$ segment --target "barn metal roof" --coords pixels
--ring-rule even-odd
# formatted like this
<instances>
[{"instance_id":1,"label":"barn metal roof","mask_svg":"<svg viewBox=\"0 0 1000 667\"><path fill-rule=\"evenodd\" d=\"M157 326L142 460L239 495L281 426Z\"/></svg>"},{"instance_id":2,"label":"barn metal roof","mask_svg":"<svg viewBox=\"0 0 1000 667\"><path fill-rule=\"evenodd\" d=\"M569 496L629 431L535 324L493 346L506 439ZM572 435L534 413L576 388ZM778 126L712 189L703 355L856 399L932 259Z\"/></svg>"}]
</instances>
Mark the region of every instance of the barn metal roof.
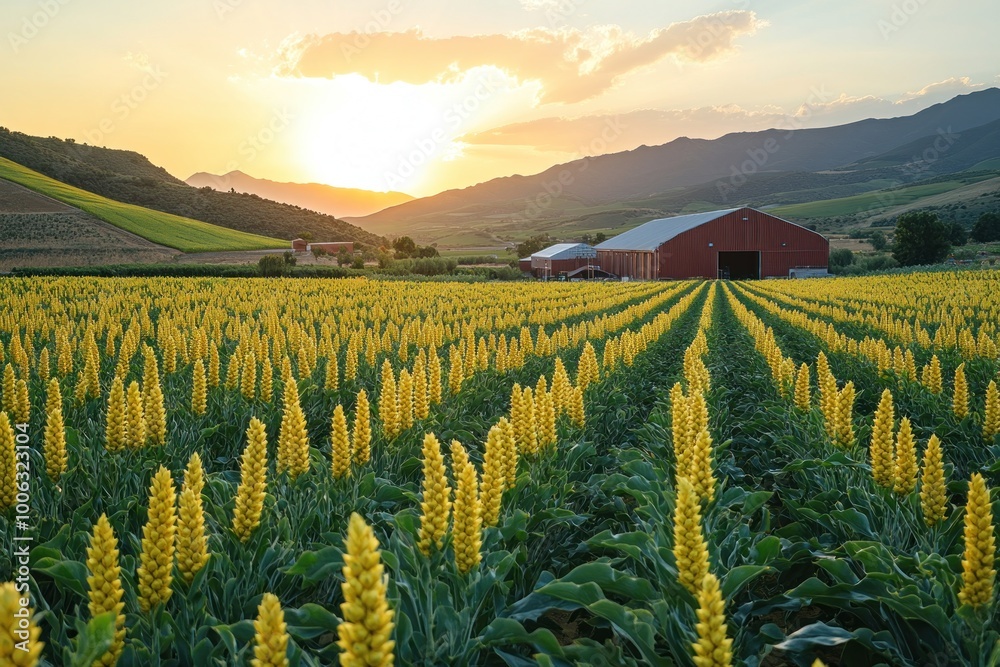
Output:
<instances>
[{"instance_id":1,"label":"barn metal roof","mask_svg":"<svg viewBox=\"0 0 1000 667\"><path fill-rule=\"evenodd\" d=\"M687 231L739 210L739 208L729 209L664 218L653 220L616 236L596 246L597 250L618 250L651 251L655 250L664 243Z\"/></svg>"},{"instance_id":2,"label":"barn metal roof","mask_svg":"<svg viewBox=\"0 0 1000 667\"><path fill-rule=\"evenodd\" d=\"M592 246L582 243L563 243L556 244L532 254L532 258L559 259L592 258L596 257L596 251Z\"/></svg>"}]
</instances>

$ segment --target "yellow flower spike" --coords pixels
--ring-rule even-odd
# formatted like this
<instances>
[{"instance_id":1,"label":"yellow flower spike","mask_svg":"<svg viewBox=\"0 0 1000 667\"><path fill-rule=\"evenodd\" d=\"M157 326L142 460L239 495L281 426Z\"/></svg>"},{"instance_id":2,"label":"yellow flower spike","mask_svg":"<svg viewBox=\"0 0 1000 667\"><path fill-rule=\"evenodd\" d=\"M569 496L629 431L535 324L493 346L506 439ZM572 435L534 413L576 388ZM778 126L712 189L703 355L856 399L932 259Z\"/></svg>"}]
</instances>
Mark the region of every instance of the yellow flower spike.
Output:
<instances>
[{"instance_id":1,"label":"yellow flower spike","mask_svg":"<svg viewBox=\"0 0 1000 667\"><path fill-rule=\"evenodd\" d=\"M18 591L14 583L0 583L0 664L12 667L34 667L38 664L44 643L40 641L41 630L34 621L32 609L26 607L28 594ZM27 631L27 639L16 633L23 630L20 617L24 608L28 610Z\"/></svg>"},{"instance_id":2,"label":"yellow flower spike","mask_svg":"<svg viewBox=\"0 0 1000 667\"><path fill-rule=\"evenodd\" d=\"M706 573L702 586L698 593L699 608L697 612L698 623L696 624L697 640L693 645L693 661L697 667L729 667L732 663L732 639L727 636L727 631L724 601L722 597L718 580L712 573Z\"/></svg>"},{"instance_id":3,"label":"yellow flower spike","mask_svg":"<svg viewBox=\"0 0 1000 667\"><path fill-rule=\"evenodd\" d=\"M884 389L874 417L870 447L869 451L872 473L875 482L884 488L893 488L895 481L895 461L893 437L894 433L894 408L892 392L888 389Z\"/></svg>"},{"instance_id":4,"label":"yellow flower spike","mask_svg":"<svg viewBox=\"0 0 1000 667\"><path fill-rule=\"evenodd\" d=\"M483 467L481 497L483 526L488 527L497 526L501 505L502 496L506 481L504 433L500 424L495 424L489 431L485 447Z\"/></svg>"},{"instance_id":5,"label":"yellow flower spike","mask_svg":"<svg viewBox=\"0 0 1000 667\"><path fill-rule=\"evenodd\" d=\"M199 359L195 361L193 370L192 381L191 408L193 413L197 415L202 415L206 412L207 406L207 379L203 361Z\"/></svg>"},{"instance_id":6,"label":"yellow flower spike","mask_svg":"<svg viewBox=\"0 0 1000 667\"><path fill-rule=\"evenodd\" d=\"M469 460L465 448L457 441L452 441L451 447L452 463L452 471L456 484L454 508L453 545L457 569L463 574L467 573L479 564L481 556L482 509L479 497L479 486L478 477L475 467Z\"/></svg>"},{"instance_id":7,"label":"yellow flower spike","mask_svg":"<svg viewBox=\"0 0 1000 667\"><path fill-rule=\"evenodd\" d=\"M327 360L324 385L326 390L335 391L339 389L339 368L337 358L335 354L331 354Z\"/></svg>"},{"instance_id":8,"label":"yellow flower spike","mask_svg":"<svg viewBox=\"0 0 1000 667\"><path fill-rule=\"evenodd\" d=\"M87 553L86 564L89 574L87 578L88 585L89 611L92 617L110 612L115 614L115 633L111 648L93 664L111 667L117 663L122 651L126 634L123 595L124 591L121 582L118 543L106 515L102 514L98 521L94 526Z\"/></svg>"},{"instance_id":9,"label":"yellow flower spike","mask_svg":"<svg viewBox=\"0 0 1000 667\"><path fill-rule=\"evenodd\" d=\"M342 405L338 404L335 408L331 423L331 472L335 480L350 476L352 456L351 447L348 431L347 422Z\"/></svg>"},{"instance_id":10,"label":"yellow flower spike","mask_svg":"<svg viewBox=\"0 0 1000 667\"><path fill-rule=\"evenodd\" d=\"M461 386L464 381L464 372L462 355L457 349L453 347L450 359L448 380L449 392L453 395L457 394L460 390Z\"/></svg>"},{"instance_id":11,"label":"yellow flower spike","mask_svg":"<svg viewBox=\"0 0 1000 667\"><path fill-rule=\"evenodd\" d=\"M505 485L505 489L513 489L516 485L517 469L519 457L514 426L507 418L501 418L498 423L500 427L503 438Z\"/></svg>"},{"instance_id":12,"label":"yellow flower spike","mask_svg":"<svg viewBox=\"0 0 1000 667\"><path fill-rule=\"evenodd\" d=\"M689 480L700 499L709 502L714 498L715 480L713 471L712 450L712 439L707 429L702 429L696 438L692 450L689 465Z\"/></svg>"},{"instance_id":13,"label":"yellow flower spike","mask_svg":"<svg viewBox=\"0 0 1000 667\"><path fill-rule=\"evenodd\" d=\"M144 371L142 388L143 404L143 411L146 423L147 436L151 445L164 445L166 441L166 413L164 407L164 401L155 354L151 348L146 347L144 355Z\"/></svg>"},{"instance_id":14,"label":"yellow flower spike","mask_svg":"<svg viewBox=\"0 0 1000 667\"><path fill-rule=\"evenodd\" d=\"M293 480L310 469L309 451L309 439L305 415L300 405L296 383L292 380L285 385L285 405L281 422L277 455L277 473L286 471Z\"/></svg>"},{"instance_id":15,"label":"yellow flower spike","mask_svg":"<svg viewBox=\"0 0 1000 667\"><path fill-rule=\"evenodd\" d=\"M154 477L151 485L147 521L143 528L142 549L140 556L140 565L136 574L138 582L139 604L142 611L147 612L169 599L172 593L171 586L175 549L176 527L176 494L170 472L162 465Z\"/></svg>"},{"instance_id":16,"label":"yellow flower spike","mask_svg":"<svg viewBox=\"0 0 1000 667\"><path fill-rule=\"evenodd\" d=\"M66 470L67 460L65 426L62 413L62 398L58 380L54 378L49 381L48 388L46 410L46 421L43 446L46 471L49 478L53 483L57 483Z\"/></svg>"},{"instance_id":17,"label":"yellow flower spike","mask_svg":"<svg viewBox=\"0 0 1000 667\"><path fill-rule=\"evenodd\" d=\"M900 495L907 495L913 492L916 485L917 469L916 451L914 438L912 432L910 420L905 417L901 419L896 441L894 491Z\"/></svg>"},{"instance_id":18,"label":"yellow flower spike","mask_svg":"<svg viewBox=\"0 0 1000 667\"><path fill-rule=\"evenodd\" d=\"M965 512L964 545L962 583L958 596L961 603L976 608L992 605L994 597L994 585L996 574L994 567L995 549L996 551L990 493L982 476L978 473L974 473L971 478Z\"/></svg>"},{"instance_id":19,"label":"yellow flower spike","mask_svg":"<svg viewBox=\"0 0 1000 667\"><path fill-rule=\"evenodd\" d=\"M571 399L569 407L569 413L572 423L578 428L583 428L586 423L586 419L583 392L583 387L577 386L572 389Z\"/></svg>"},{"instance_id":20,"label":"yellow flower spike","mask_svg":"<svg viewBox=\"0 0 1000 667\"><path fill-rule=\"evenodd\" d=\"M923 382L928 389L934 394L940 394L942 390L942 374L940 361L936 353L932 358L927 368Z\"/></svg>"},{"instance_id":21,"label":"yellow flower spike","mask_svg":"<svg viewBox=\"0 0 1000 667\"><path fill-rule=\"evenodd\" d=\"M425 369L425 364L422 354L417 357L412 375L413 389L413 400L414 418L419 420L426 419L429 415L429 409L430 403L429 399L427 375Z\"/></svg>"},{"instance_id":22,"label":"yellow flower spike","mask_svg":"<svg viewBox=\"0 0 1000 667\"><path fill-rule=\"evenodd\" d=\"M399 422L397 406L398 397L395 377L391 363L386 359L383 363L381 381L381 387L379 401L379 418L382 423L383 431L387 438L392 439L399 433Z\"/></svg>"},{"instance_id":23,"label":"yellow flower spike","mask_svg":"<svg viewBox=\"0 0 1000 667\"><path fill-rule=\"evenodd\" d=\"M936 435L932 435L925 450L920 478L920 495L922 512L926 526L932 526L944 519L947 505L946 488L947 481L945 477L943 458L940 442Z\"/></svg>"},{"instance_id":24,"label":"yellow flower spike","mask_svg":"<svg viewBox=\"0 0 1000 667\"><path fill-rule=\"evenodd\" d=\"M16 391L15 408L14 413L17 423L29 423L30 419L30 402L27 384L25 380L19 379L16 384Z\"/></svg>"},{"instance_id":25,"label":"yellow flower spike","mask_svg":"<svg viewBox=\"0 0 1000 667\"><path fill-rule=\"evenodd\" d=\"M389 606L387 598L387 578L382 564L379 543L372 530L360 515L353 513L349 523L345 544L342 590L345 602L341 606L342 623L338 627L338 645L341 649L340 660L341 667L388 667L393 664L395 643L391 638L394 625L393 620L394 612Z\"/></svg>"},{"instance_id":26,"label":"yellow flower spike","mask_svg":"<svg viewBox=\"0 0 1000 667\"><path fill-rule=\"evenodd\" d=\"M125 423L126 445L132 449L137 449L145 446L147 438L147 433L142 396L137 381L131 381L126 397Z\"/></svg>"},{"instance_id":27,"label":"yellow flower spike","mask_svg":"<svg viewBox=\"0 0 1000 667\"><path fill-rule=\"evenodd\" d=\"M203 493L204 485L204 470L200 456L198 452L194 452L189 459L185 472L183 484L184 488L190 488L199 499Z\"/></svg>"},{"instance_id":28,"label":"yellow flower spike","mask_svg":"<svg viewBox=\"0 0 1000 667\"><path fill-rule=\"evenodd\" d=\"M840 391L836 403L837 413L835 442L838 446L846 448L851 447L854 443L853 416L853 407L855 396L855 388L853 382L849 381Z\"/></svg>"},{"instance_id":29,"label":"yellow flower spike","mask_svg":"<svg viewBox=\"0 0 1000 667\"><path fill-rule=\"evenodd\" d=\"M231 391L235 391L239 386L240 358L235 352L230 358L228 363L225 384L225 389Z\"/></svg>"},{"instance_id":30,"label":"yellow flower spike","mask_svg":"<svg viewBox=\"0 0 1000 667\"><path fill-rule=\"evenodd\" d=\"M183 579L190 584L196 574L207 564L209 556L202 501L199 493L195 493L194 489L187 487L180 493L177 530L177 568Z\"/></svg>"},{"instance_id":31,"label":"yellow flower spike","mask_svg":"<svg viewBox=\"0 0 1000 667\"><path fill-rule=\"evenodd\" d=\"M397 388L397 399L396 403L399 427L399 431L404 431L412 427L414 416L413 384L412 377L408 370L404 369L400 372Z\"/></svg>"},{"instance_id":32,"label":"yellow flower spike","mask_svg":"<svg viewBox=\"0 0 1000 667\"><path fill-rule=\"evenodd\" d=\"M251 660L251 667L286 667L289 663L287 656L287 648L289 638L282 608L279 599L271 593L265 593L258 607L258 615L253 624L255 631L253 652L254 656Z\"/></svg>"},{"instance_id":33,"label":"yellow flower spike","mask_svg":"<svg viewBox=\"0 0 1000 667\"><path fill-rule=\"evenodd\" d=\"M17 488L16 473L17 475L15 435L6 412L0 412L0 512L11 507L16 503Z\"/></svg>"},{"instance_id":34,"label":"yellow flower spike","mask_svg":"<svg viewBox=\"0 0 1000 667\"><path fill-rule=\"evenodd\" d=\"M351 437L351 447L352 457L358 465L365 465L371 458L371 439L372 435L371 428L370 407L365 389L360 389L357 395L355 411L355 415Z\"/></svg>"},{"instance_id":35,"label":"yellow flower spike","mask_svg":"<svg viewBox=\"0 0 1000 667\"><path fill-rule=\"evenodd\" d=\"M213 343L209 349L208 385L211 387L217 387L220 383L220 359L217 347Z\"/></svg>"},{"instance_id":36,"label":"yellow flower spike","mask_svg":"<svg viewBox=\"0 0 1000 667\"><path fill-rule=\"evenodd\" d=\"M257 367L256 357L253 350L248 350L243 358L242 370L240 382L240 390L243 397L247 400L252 400L256 397Z\"/></svg>"},{"instance_id":37,"label":"yellow flower spike","mask_svg":"<svg viewBox=\"0 0 1000 667\"><path fill-rule=\"evenodd\" d=\"M0 398L2 398L2 410L13 416L16 409L16 376L12 365L9 363L5 365L2 382L2 392L0 392Z\"/></svg>"},{"instance_id":38,"label":"yellow flower spike","mask_svg":"<svg viewBox=\"0 0 1000 667\"><path fill-rule=\"evenodd\" d=\"M246 542L252 533L259 525L265 498L267 467L267 445L265 424L253 416L246 432L247 443L241 458L241 480L236 494L232 530L242 542Z\"/></svg>"},{"instance_id":39,"label":"yellow flower spike","mask_svg":"<svg viewBox=\"0 0 1000 667\"><path fill-rule=\"evenodd\" d=\"M969 398L968 386L966 376L964 370L966 364L962 363L956 369L954 376L954 383L952 409L955 416L959 419L964 419L968 414L969 410L968 406Z\"/></svg>"},{"instance_id":40,"label":"yellow flower spike","mask_svg":"<svg viewBox=\"0 0 1000 667\"><path fill-rule=\"evenodd\" d=\"M986 392L983 425L983 437L988 442L992 442L993 440L1000 431L1000 393L998 393L997 385L995 381L991 380L989 384Z\"/></svg>"},{"instance_id":41,"label":"yellow flower spike","mask_svg":"<svg viewBox=\"0 0 1000 667\"><path fill-rule=\"evenodd\" d=\"M803 411L808 411L811 406L810 383L810 371L807 364L802 363L797 373L795 382L794 401L797 408Z\"/></svg>"},{"instance_id":42,"label":"yellow flower spike","mask_svg":"<svg viewBox=\"0 0 1000 667\"><path fill-rule=\"evenodd\" d=\"M434 434L427 433L423 442L423 479L421 487L421 517L419 533L419 549L425 556L430 555L431 551L441 549L447 531L451 510L451 487L447 479L446 470L439 442Z\"/></svg>"},{"instance_id":43,"label":"yellow flower spike","mask_svg":"<svg viewBox=\"0 0 1000 667\"><path fill-rule=\"evenodd\" d=\"M697 596L702 586L703 579L709 570L709 560L708 551L703 532L700 500L694 488L687 478L681 477L677 482L674 518L674 546L673 550L680 583L693 595Z\"/></svg>"}]
</instances>

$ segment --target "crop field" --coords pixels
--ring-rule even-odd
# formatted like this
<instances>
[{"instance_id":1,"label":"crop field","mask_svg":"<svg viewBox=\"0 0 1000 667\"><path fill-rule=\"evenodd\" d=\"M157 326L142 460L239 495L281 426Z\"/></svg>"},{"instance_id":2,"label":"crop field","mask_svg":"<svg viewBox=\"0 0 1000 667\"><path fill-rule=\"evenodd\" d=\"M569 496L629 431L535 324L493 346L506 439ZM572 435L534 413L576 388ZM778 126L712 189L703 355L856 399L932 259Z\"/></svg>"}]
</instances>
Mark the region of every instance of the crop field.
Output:
<instances>
[{"instance_id":1,"label":"crop field","mask_svg":"<svg viewBox=\"0 0 1000 667\"><path fill-rule=\"evenodd\" d=\"M0 280L0 639L1 665L377 665L892 666L996 665L1000 659L1000 623L996 618L994 487L1000 480L998 368L1000 272L984 270L806 281L553 284L433 283L370 280L45 278Z\"/></svg>"},{"instance_id":2,"label":"crop field","mask_svg":"<svg viewBox=\"0 0 1000 667\"><path fill-rule=\"evenodd\" d=\"M185 252L195 252L284 248L288 242L225 228L188 218L115 201L52 179L4 158L0 158L0 179L8 180L81 210L97 218L155 243Z\"/></svg>"}]
</instances>

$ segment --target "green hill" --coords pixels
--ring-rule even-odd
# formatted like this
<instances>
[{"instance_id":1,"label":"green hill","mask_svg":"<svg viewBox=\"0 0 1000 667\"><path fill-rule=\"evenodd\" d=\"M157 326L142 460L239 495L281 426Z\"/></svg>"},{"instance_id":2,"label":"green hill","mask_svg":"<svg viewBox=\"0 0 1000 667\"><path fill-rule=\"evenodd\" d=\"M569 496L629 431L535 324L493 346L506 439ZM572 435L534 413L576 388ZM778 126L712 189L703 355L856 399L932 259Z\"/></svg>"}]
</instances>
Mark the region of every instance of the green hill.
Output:
<instances>
[{"instance_id":1,"label":"green hill","mask_svg":"<svg viewBox=\"0 0 1000 667\"><path fill-rule=\"evenodd\" d=\"M209 187L195 188L174 177L138 153L79 144L71 140L35 137L0 127L0 156L54 179L109 199L254 235L258 234L286 241L310 233L315 241L351 241L359 245L376 246L387 244L386 239L332 216L266 199L256 195L216 191Z\"/></svg>"},{"instance_id":2,"label":"green hill","mask_svg":"<svg viewBox=\"0 0 1000 667\"><path fill-rule=\"evenodd\" d=\"M0 177L77 208L115 226L158 244L186 252L197 252L235 250L252 250L282 248L287 245L285 241L228 229L196 220L114 201L58 181L4 158L0 158Z\"/></svg>"}]
</instances>

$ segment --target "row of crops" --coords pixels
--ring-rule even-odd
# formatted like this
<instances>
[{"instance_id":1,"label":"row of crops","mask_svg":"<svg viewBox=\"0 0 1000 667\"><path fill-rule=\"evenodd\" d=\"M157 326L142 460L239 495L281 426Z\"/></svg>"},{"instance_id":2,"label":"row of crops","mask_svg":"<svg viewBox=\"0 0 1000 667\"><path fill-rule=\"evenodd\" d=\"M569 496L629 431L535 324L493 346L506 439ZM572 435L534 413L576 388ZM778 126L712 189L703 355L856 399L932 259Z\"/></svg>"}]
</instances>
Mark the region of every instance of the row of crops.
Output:
<instances>
[{"instance_id":1,"label":"row of crops","mask_svg":"<svg viewBox=\"0 0 1000 667\"><path fill-rule=\"evenodd\" d=\"M1000 663L1000 628L995 618L994 509L990 489L998 483L998 273L980 271L821 281L584 284L481 285L353 280L13 279L0 288L0 543L0 633L0 664L15 665L753 665L988 665Z\"/></svg>"}]
</instances>

